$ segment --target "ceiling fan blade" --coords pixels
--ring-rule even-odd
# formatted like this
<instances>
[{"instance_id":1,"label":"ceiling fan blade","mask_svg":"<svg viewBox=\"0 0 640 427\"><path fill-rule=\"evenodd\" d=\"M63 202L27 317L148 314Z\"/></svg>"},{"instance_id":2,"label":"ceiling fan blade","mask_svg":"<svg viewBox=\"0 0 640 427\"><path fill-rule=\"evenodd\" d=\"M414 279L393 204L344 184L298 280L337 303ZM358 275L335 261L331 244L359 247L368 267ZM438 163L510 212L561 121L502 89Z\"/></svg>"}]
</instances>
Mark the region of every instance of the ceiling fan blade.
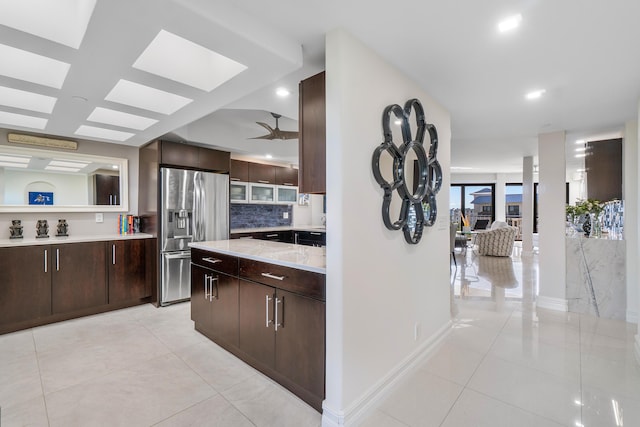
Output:
<instances>
[{"instance_id":1,"label":"ceiling fan blade","mask_svg":"<svg viewBox=\"0 0 640 427\"><path fill-rule=\"evenodd\" d=\"M284 140L293 139L298 139L299 137L299 132L295 131L280 131L278 135L280 139Z\"/></svg>"},{"instance_id":2,"label":"ceiling fan blade","mask_svg":"<svg viewBox=\"0 0 640 427\"><path fill-rule=\"evenodd\" d=\"M247 139L257 139L272 140L277 139L275 135L273 133L269 133L271 134L268 134L261 136L249 138Z\"/></svg>"},{"instance_id":3,"label":"ceiling fan blade","mask_svg":"<svg viewBox=\"0 0 640 427\"><path fill-rule=\"evenodd\" d=\"M255 122L259 125L266 129L270 132L273 133L274 131L274 129L270 126L267 124L263 122Z\"/></svg>"}]
</instances>

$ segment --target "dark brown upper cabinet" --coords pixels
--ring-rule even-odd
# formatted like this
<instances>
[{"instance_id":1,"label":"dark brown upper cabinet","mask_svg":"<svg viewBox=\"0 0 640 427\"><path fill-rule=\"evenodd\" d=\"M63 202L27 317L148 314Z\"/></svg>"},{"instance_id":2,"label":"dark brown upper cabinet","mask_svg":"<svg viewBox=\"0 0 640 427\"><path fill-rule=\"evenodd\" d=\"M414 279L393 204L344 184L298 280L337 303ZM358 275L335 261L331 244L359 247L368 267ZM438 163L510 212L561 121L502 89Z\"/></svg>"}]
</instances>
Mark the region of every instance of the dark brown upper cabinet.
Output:
<instances>
[{"instance_id":1,"label":"dark brown upper cabinet","mask_svg":"<svg viewBox=\"0 0 640 427\"><path fill-rule=\"evenodd\" d=\"M294 186L298 186L298 170L291 167L275 167L275 185Z\"/></svg>"},{"instance_id":2,"label":"dark brown upper cabinet","mask_svg":"<svg viewBox=\"0 0 640 427\"><path fill-rule=\"evenodd\" d=\"M249 182L265 184L275 184L276 177L275 166L271 165L256 163L249 163L248 172L249 178Z\"/></svg>"},{"instance_id":3,"label":"dark brown upper cabinet","mask_svg":"<svg viewBox=\"0 0 640 427\"><path fill-rule=\"evenodd\" d=\"M249 163L245 161L230 159L230 181L236 181L249 182Z\"/></svg>"},{"instance_id":4,"label":"dark brown upper cabinet","mask_svg":"<svg viewBox=\"0 0 640 427\"><path fill-rule=\"evenodd\" d=\"M318 193L322 194L326 192L326 109L325 86L325 73L323 72L299 82L299 126L300 130L299 143L299 193Z\"/></svg>"}]
</instances>

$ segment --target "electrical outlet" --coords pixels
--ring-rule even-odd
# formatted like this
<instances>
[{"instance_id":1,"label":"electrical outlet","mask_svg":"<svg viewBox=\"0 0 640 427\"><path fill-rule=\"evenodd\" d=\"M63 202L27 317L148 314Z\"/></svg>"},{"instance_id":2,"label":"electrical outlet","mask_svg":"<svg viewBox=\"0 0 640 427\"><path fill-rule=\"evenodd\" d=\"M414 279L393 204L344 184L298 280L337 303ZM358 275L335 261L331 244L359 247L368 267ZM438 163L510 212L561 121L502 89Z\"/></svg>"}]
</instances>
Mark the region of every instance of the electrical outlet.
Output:
<instances>
[{"instance_id":1,"label":"electrical outlet","mask_svg":"<svg viewBox=\"0 0 640 427\"><path fill-rule=\"evenodd\" d=\"M414 340L417 341L418 341L420 334L420 323L418 322L417 321L414 325Z\"/></svg>"},{"instance_id":2,"label":"electrical outlet","mask_svg":"<svg viewBox=\"0 0 640 427\"><path fill-rule=\"evenodd\" d=\"M288 219L289 217L289 213L287 212L283 212L283 219Z\"/></svg>"},{"instance_id":3,"label":"electrical outlet","mask_svg":"<svg viewBox=\"0 0 640 427\"><path fill-rule=\"evenodd\" d=\"M103 223L104 221L104 217L103 213L96 213L95 215L95 219L96 223Z\"/></svg>"}]
</instances>

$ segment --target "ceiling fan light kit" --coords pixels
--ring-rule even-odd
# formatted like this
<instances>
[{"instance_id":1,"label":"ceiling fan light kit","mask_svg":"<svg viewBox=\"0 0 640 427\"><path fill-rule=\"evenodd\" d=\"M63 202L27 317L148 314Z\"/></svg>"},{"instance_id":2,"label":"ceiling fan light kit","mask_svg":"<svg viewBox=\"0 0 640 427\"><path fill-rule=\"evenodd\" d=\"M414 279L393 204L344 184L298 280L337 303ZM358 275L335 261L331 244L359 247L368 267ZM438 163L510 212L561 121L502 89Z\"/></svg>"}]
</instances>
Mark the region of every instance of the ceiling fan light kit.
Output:
<instances>
[{"instance_id":1,"label":"ceiling fan light kit","mask_svg":"<svg viewBox=\"0 0 640 427\"><path fill-rule=\"evenodd\" d=\"M271 115L275 118L276 122L275 128L273 128L269 125L263 122L255 122L259 125L266 129L269 133L261 136L250 138L248 139L254 139L277 140L282 140L297 139L299 133L296 131L284 131L279 129L278 121L282 116L278 114L271 112Z\"/></svg>"}]
</instances>

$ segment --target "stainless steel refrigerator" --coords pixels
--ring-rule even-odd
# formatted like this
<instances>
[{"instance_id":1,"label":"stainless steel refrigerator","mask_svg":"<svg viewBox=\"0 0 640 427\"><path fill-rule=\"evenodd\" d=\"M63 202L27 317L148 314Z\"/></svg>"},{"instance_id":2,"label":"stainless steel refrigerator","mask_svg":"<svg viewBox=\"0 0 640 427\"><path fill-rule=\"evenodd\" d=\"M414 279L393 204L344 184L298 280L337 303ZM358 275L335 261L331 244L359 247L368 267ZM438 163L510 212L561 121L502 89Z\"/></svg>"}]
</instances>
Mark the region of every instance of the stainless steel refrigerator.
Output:
<instances>
[{"instance_id":1,"label":"stainless steel refrigerator","mask_svg":"<svg viewBox=\"0 0 640 427\"><path fill-rule=\"evenodd\" d=\"M188 242L219 240L229 239L229 179L228 175L200 171L166 168L160 168L161 186L160 238L161 274L160 304L165 305L190 299L190 254Z\"/></svg>"}]
</instances>

